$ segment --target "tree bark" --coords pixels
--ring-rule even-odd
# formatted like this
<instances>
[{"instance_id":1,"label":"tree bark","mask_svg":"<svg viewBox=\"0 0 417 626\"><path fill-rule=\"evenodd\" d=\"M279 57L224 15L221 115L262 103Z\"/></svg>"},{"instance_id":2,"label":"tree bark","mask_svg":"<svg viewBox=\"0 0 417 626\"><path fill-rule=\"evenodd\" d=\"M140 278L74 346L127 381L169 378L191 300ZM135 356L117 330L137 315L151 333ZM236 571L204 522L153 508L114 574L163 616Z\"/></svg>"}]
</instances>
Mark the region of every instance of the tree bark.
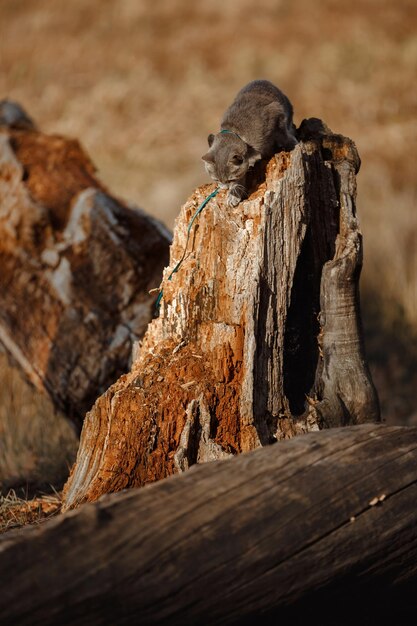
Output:
<instances>
[{"instance_id":1,"label":"tree bark","mask_svg":"<svg viewBox=\"0 0 417 626\"><path fill-rule=\"evenodd\" d=\"M201 462L222 458L326 426L354 424L379 419L378 401L365 360L360 323L358 282L362 261L362 241L355 212L355 175L359 168L359 158L352 140L333 134L318 120L305 120L299 130L300 144L290 153L281 153L254 169L249 199L231 210L222 191L206 207L192 228L188 249L181 268L168 280L186 245L188 224L198 206L213 188L211 184L198 189L180 211L171 252L170 267L164 273L162 305L159 318L150 324L131 370L98 399L85 421L77 460L65 489L65 509L109 492L154 481Z\"/></svg>"},{"instance_id":2,"label":"tree bark","mask_svg":"<svg viewBox=\"0 0 417 626\"><path fill-rule=\"evenodd\" d=\"M0 341L31 382L50 396L55 406L80 426L86 412L101 393L129 368L132 343L142 336L152 315L155 297L147 292L158 284L163 267L168 259L169 233L157 222L111 196L95 176L95 169L78 142L38 132L27 116L22 118L18 105L2 102L0 106L0 200Z\"/></svg>"},{"instance_id":3,"label":"tree bark","mask_svg":"<svg viewBox=\"0 0 417 626\"><path fill-rule=\"evenodd\" d=\"M143 489L114 494L45 523L44 527L6 534L0 542L0 572L2 583L1 624L119 624L275 624L279 623L350 624L411 624L415 618L417 573L417 428L391 427L370 424L313 433L245 454L227 461L204 464Z\"/></svg>"}]
</instances>

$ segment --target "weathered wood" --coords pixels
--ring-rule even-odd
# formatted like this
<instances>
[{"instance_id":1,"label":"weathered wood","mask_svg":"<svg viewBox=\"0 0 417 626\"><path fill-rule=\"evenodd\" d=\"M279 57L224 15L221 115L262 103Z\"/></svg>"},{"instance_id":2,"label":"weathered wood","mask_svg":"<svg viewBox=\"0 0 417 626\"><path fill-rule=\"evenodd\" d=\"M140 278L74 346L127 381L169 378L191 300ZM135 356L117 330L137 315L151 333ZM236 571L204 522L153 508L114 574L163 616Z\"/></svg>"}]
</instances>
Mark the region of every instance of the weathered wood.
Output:
<instances>
[{"instance_id":1,"label":"weathered wood","mask_svg":"<svg viewBox=\"0 0 417 626\"><path fill-rule=\"evenodd\" d=\"M249 198L234 208L226 207L224 191L211 201L195 223L184 262L170 282L167 277L183 254L190 219L203 199L214 189L210 184L198 189L181 210L176 226L170 261L163 284L164 297L159 318L150 324L130 373L118 381L99 399L85 420L77 461L65 489L65 508L129 486L138 486L188 468L194 463L222 458L322 427L374 420L379 418L378 401L364 358L360 326L358 290L362 244L355 212L355 175L360 163L353 141L331 133L319 120L308 120L300 127L300 144L290 153L280 153L254 170Z\"/></svg>"},{"instance_id":2,"label":"weathered wood","mask_svg":"<svg viewBox=\"0 0 417 626\"><path fill-rule=\"evenodd\" d=\"M417 428L391 427L371 424L312 433L221 462L207 463L145 488L112 495L67 513L39 528L9 533L0 542L0 574L2 582L0 624L80 624L254 624L300 623L335 624L413 623L416 609L417 561Z\"/></svg>"},{"instance_id":3,"label":"weathered wood","mask_svg":"<svg viewBox=\"0 0 417 626\"><path fill-rule=\"evenodd\" d=\"M147 292L158 284L162 270L168 258L169 234L155 221L111 196L95 176L94 167L77 142L56 136L48 136L38 132L22 110L12 103L2 102L0 106L0 301L0 341L31 382L49 394L54 404L79 425L97 397L129 367L132 343L142 336L152 315L155 297Z\"/></svg>"},{"instance_id":4,"label":"weathered wood","mask_svg":"<svg viewBox=\"0 0 417 626\"><path fill-rule=\"evenodd\" d=\"M356 175L360 166L360 161L355 145L350 140L330 133L320 120L305 120L298 131L301 138L313 135L321 137L322 155L331 155L334 186L337 198L335 202L339 211L338 228L333 257L323 265L320 290L320 331L318 338L320 352L314 388L309 401L309 415L317 420L320 426L334 426L379 419L379 403L365 357L360 311L359 278L362 266L362 239L356 214ZM323 225L314 224L312 238L319 238ZM319 208L313 215L321 213Z\"/></svg>"}]
</instances>

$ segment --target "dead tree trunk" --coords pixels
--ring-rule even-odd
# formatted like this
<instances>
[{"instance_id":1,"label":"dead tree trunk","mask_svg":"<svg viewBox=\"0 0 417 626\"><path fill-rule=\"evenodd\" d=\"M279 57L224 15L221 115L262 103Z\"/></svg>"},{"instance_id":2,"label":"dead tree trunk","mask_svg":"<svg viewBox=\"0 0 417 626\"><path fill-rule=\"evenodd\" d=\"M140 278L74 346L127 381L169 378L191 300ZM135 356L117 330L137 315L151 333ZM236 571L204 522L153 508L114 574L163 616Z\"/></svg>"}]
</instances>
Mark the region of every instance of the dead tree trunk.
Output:
<instances>
[{"instance_id":1,"label":"dead tree trunk","mask_svg":"<svg viewBox=\"0 0 417 626\"><path fill-rule=\"evenodd\" d=\"M417 428L391 427L370 424L309 434L222 462L209 463L143 489L116 494L63 515L39 528L6 534L0 542L0 575L2 582L0 624L38 625L59 624L170 624L305 624L411 624L415 622L417 573Z\"/></svg>"},{"instance_id":2,"label":"dead tree trunk","mask_svg":"<svg viewBox=\"0 0 417 626\"><path fill-rule=\"evenodd\" d=\"M99 395L129 367L132 343L142 336L152 315L155 296L150 296L148 290L158 285L163 267L168 259L169 234L155 221L112 197L94 175L94 167L77 142L54 136L47 136L35 130L31 123L20 124L17 105L0 103L0 341L31 382L49 394L56 407L81 425L84 415Z\"/></svg>"},{"instance_id":3,"label":"dead tree trunk","mask_svg":"<svg viewBox=\"0 0 417 626\"><path fill-rule=\"evenodd\" d=\"M109 492L154 481L199 462L219 459L325 426L353 424L380 418L377 399L364 356L360 323L358 283L362 259L362 243L355 212L355 176L360 163L353 141L333 134L317 120L305 121L300 129L301 142L292 153L282 153L255 169L250 197L233 210L227 207L222 192L206 207L191 233L188 252L179 271L168 281L168 274L182 255L187 238L187 226L198 205L213 188L210 184L196 191L183 208L177 222L170 262L163 284L164 296L159 318L151 323L129 374L118 381L97 402L85 421L77 460L65 490L65 506L69 508Z\"/></svg>"}]
</instances>

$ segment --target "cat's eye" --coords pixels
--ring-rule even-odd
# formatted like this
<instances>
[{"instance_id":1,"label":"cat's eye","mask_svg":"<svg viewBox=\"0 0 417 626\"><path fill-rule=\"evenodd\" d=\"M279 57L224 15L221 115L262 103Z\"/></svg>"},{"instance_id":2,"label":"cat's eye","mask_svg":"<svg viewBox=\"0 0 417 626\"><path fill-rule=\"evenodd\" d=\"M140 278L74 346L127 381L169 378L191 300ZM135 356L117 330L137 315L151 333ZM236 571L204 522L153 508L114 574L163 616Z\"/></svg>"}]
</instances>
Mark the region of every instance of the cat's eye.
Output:
<instances>
[{"instance_id":1,"label":"cat's eye","mask_svg":"<svg viewBox=\"0 0 417 626\"><path fill-rule=\"evenodd\" d=\"M238 155L234 155L232 158L232 162L237 165L241 165L243 162L243 157Z\"/></svg>"}]
</instances>

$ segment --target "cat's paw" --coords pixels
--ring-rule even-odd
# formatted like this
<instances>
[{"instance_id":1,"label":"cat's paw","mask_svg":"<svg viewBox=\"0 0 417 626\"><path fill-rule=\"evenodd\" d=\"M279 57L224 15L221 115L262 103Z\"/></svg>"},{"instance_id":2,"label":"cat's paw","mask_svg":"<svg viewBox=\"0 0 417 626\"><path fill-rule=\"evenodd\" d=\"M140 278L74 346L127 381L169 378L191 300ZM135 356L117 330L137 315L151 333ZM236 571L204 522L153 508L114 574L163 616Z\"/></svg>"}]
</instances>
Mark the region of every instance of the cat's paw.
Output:
<instances>
[{"instance_id":1,"label":"cat's paw","mask_svg":"<svg viewBox=\"0 0 417 626\"><path fill-rule=\"evenodd\" d=\"M232 183L229 187L227 198L227 205L234 207L238 205L243 199L247 197L247 191L245 185L242 183Z\"/></svg>"},{"instance_id":2,"label":"cat's paw","mask_svg":"<svg viewBox=\"0 0 417 626\"><path fill-rule=\"evenodd\" d=\"M228 191L226 203L227 201L227 206L231 207L235 207L240 203L241 199L241 198L235 195Z\"/></svg>"}]
</instances>

